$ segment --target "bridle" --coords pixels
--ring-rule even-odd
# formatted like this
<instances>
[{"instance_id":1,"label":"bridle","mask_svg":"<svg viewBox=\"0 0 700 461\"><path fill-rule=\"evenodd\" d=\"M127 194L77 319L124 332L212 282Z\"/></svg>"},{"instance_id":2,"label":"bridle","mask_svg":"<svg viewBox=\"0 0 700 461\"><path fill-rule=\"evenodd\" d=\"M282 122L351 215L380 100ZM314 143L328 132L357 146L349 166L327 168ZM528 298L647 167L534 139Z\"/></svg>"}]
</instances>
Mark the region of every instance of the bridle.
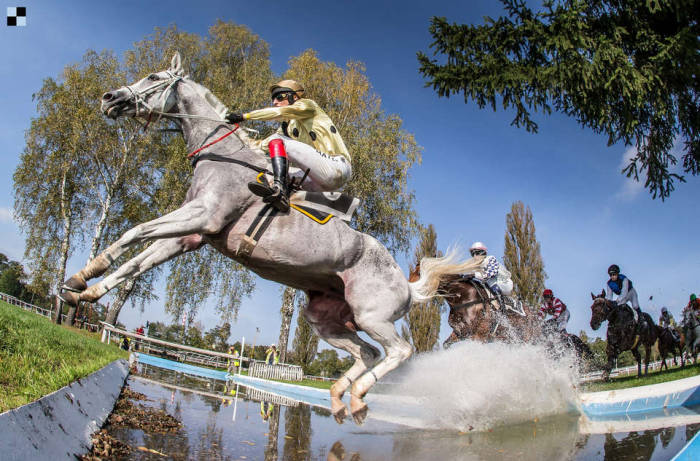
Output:
<instances>
[{"instance_id":1,"label":"bridle","mask_svg":"<svg viewBox=\"0 0 700 461\"><path fill-rule=\"evenodd\" d=\"M595 305L595 301L601 300L602 301L597 303L603 305L604 312L600 321L599 326L605 321L609 321L609 317L612 312L614 311L615 307L611 305L611 304L607 299L603 298L597 298L594 302Z\"/></svg>"}]
</instances>

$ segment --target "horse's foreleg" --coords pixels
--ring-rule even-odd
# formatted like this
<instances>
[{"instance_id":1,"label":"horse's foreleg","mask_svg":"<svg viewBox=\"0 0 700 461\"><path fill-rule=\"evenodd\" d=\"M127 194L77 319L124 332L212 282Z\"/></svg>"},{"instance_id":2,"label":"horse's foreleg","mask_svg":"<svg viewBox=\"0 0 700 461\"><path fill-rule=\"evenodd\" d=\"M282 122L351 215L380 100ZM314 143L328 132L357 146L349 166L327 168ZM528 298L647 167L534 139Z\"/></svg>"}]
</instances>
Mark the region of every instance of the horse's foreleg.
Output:
<instances>
[{"instance_id":1,"label":"horse's foreleg","mask_svg":"<svg viewBox=\"0 0 700 461\"><path fill-rule=\"evenodd\" d=\"M337 422L342 423L346 415L346 409L345 405L342 401L343 394L354 382L361 375L369 368L373 366L381 356L380 352L376 348L362 340L356 333L348 332L346 335L333 337L323 337L324 340L333 346L346 351L352 355L355 359L354 363L333 385L330 390L331 396L331 410Z\"/></svg>"},{"instance_id":2,"label":"horse's foreleg","mask_svg":"<svg viewBox=\"0 0 700 461\"><path fill-rule=\"evenodd\" d=\"M191 236L173 238L162 240L155 242L144 251L121 266L113 273L108 276L103 280L93 285L78 295L81 301L94 302L104 295L110 290L129 278L135 278L154 267L159 265L175 257L185 253L199 248L202 244L202 238L198 233Z\"/></svg>"},{"instance_id":3,"label":"horse's foreleg","mask_svg":"<svg viewBox=\"0 0 700 461\"><path fill-rule=\"evenodd\" d=\"M638 378L641 377L641 355L638 349L638 347L633 348L635 349L631 349L631 351L634 357L637 362L638 368Z\"/></svg>"},{"instance_id":4,"label":"horse's foreleg","mask_svg":"<svg viewBox=\"0 0 700 461\"><path fill-rule=\"evenodd\" d=\"M217 233L226 223L225 218L215 216L215 206L203 198L197 198L187 203L180 208L159 218L138 225L126 232L114 243L92 260L82 269L65 282L63 288L69 291L83 291L87 286L86 282L105 273L114 260L120 257L130 246L147 241L157 239L185 236L189 234L210 233Z\"/></svg>"},{"instance_id":5,"label":"horse's foreleg","mask_svg":"<svg viewBox=\"0 0 700 461\"><path fill-rule=\"evenodd\" d=\"M607 362L604 368L602 377L604 381L609 381L611 372L612 371L614 362L617 355L615 348L611 346L609 342L609 337L608 340L608 344L606 350L607 358Z\"/></svg>"}]
</instances>

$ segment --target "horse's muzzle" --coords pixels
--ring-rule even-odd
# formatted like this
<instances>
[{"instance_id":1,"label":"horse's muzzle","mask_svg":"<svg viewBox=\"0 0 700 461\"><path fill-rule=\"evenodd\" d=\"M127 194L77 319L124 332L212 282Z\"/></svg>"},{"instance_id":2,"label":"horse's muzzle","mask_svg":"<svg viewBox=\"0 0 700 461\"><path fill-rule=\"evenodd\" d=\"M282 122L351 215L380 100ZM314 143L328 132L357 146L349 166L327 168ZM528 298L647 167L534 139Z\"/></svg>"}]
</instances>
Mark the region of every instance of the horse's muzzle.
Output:
<instances>
[{"instance_id":1,"label":"horse's muzzle","mask_svg":"<svg viewBox=\"0 0 700 461\"><path fill-rule=\"evenodd\" d=\"M102 97L101 111L110 118L115 119L126 112L130 107L131 99L127 93L120 90L105 93Z\"/></svg>"}]
</instances>

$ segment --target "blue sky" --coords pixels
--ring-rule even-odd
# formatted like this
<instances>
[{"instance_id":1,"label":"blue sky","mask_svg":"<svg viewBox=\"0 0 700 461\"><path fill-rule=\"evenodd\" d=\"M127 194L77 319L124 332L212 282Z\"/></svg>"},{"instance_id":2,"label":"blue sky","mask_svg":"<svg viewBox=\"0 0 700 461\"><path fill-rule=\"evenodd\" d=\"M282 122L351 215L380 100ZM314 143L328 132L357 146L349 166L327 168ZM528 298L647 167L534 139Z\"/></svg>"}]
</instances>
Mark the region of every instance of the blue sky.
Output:
<instances>
[{"instance_id":1,"label":"blue sky","mask_svg":"<svg viewBox=\"0 0 700 461\"><path fill-rule=\"evenodd\" d=\"M532 210L548 277L546 284L571 308L570 331L590 330L590 291L600 292L606 279L606 267L615 262L633 280L643 309L657 317L664 304L677 316L691 292L700 291L700 244L696 234L700 221L697 205L699 179L680 185L667 201L653 200L642 187L619 174L625 158L634 152L622 144L607 147L606 138L581 128L575 121L560 115L538 116L539 134L531 134L510 125L513 113L480 109L459 96L440 100L419 76L416 51L427 51L431 40L428 29L431 16L444 16L455 22L482 23L485 15L494 17L503 14L500 3L492 0L469 1L395 2L342 1L330 2L297 1L293 2L167 1L71 2L69 8L62 2L26 1L12 4L5 0L1 7L27 6L27 27L0 27L0 87L0 160L0 252L21 260L25 239L12 219L12 176L24 145L24 133L36 111L31 98L46 77L57 77L65 66L79 61L86 49L112 49L120 55L156 28L174 23L183 30L204 35L217 18L246 25L269 43L274 72L284 72L288 58L312 47L322 59L342 64L351 59L366 63L367 73L387 112L398 114L423 148L423 163L412 169L409 187L415 191L417 211L423 224L435 224L440 249L459 242L466 248L473 240L485 241L493 255L502 258L506 214L515 200L523 201ZM253 297L244 302L233 334L264 344L276 341L279 329L280 286L261 280ZM119 319L132 329L146 320L166 320L158 300L143 312L126 306ZM205 309L199 318L207 329L218 322L211 309ZM82 267L86 256L78 253L69 262L69 274ZM450 333L443 318L441 341ZM407 262L401 255L398 261L406 271Z\"/></svg>"}]
</instances>

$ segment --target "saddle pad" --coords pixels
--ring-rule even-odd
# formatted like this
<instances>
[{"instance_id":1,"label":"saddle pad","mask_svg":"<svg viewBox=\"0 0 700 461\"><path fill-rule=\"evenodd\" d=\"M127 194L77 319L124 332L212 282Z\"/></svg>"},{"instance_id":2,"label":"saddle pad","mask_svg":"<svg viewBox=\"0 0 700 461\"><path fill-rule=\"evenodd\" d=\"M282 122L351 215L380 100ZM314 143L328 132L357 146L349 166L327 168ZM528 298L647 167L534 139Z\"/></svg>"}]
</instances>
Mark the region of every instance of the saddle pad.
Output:
<instances>
[{"instance_id":1,"label":"saddle pad","mask_svg":"<svg viewBox=\"0 0 700 461\"><path fill-rule=\"evenodd\" d=\"M314 215L323 216L334 215L347 222L351 221L353 215L359 205L360 201L358 198L337 192L320 192L298 191L291 195L290 202L298 210L315 220L318 220L306 212L311 213L310 209L314 211Z\"/></svg>"},{"instance_id":2,"label":"saddle pad","mask_svg":"<svg viewBox=\"0 0 700 461\"><path fill-rule=\"evenodd\" d=\"M290 207L293 208L320 224L324 224L330 220L334 215L330 213L326 213L322 211L316 210L312 208L301 205L294 204L290 204Z\"/></svg>"}]
</instances>

